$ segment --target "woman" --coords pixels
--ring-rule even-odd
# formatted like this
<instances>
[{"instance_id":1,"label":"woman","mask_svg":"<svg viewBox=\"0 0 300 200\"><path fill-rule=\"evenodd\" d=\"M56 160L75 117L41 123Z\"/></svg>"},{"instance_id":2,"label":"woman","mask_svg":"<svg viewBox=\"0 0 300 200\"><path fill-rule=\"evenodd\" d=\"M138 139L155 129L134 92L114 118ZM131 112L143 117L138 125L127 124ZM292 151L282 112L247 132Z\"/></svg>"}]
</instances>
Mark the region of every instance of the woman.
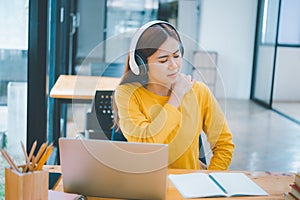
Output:
<instances>
[{"instance_id":1,"label":"woman","mask_svg":"<svg viewBox=\"0 0 300 200\"><path fill-rule=\"evenodd\" d=\"M232 136L220 107L206 85L201 82L195 82L190 76L180 73L184 49L179 35L173 26L166 22L162 21L151 21L140 28L133 37L125 71L122 81L115 91L114 100L114 115L115 125L119 127L128 141L133 142L166 143L169 147L169 168L200 169L199 152L199 136L202 130L206 133L213 154L208 169L215 170L226 170L230 164L234 148L232 141Z\"/></svg>"}]
</instances>

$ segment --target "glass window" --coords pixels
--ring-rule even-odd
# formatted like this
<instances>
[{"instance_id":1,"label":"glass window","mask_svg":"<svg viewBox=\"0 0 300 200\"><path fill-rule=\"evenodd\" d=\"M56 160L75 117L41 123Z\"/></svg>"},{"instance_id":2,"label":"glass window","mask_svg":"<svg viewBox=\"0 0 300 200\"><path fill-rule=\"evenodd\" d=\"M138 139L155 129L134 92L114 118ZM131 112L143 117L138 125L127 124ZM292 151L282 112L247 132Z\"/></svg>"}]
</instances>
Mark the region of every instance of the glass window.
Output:
<instances>
[{"instance_id":1,"label":"glass window","mask_svg":"<svg viewBox=\"0 0 300 200\"><path fill-rule=\"evenodd\" d=\"M300 1L298 0L282 0L281 3L280 19L279 24L279 29L278 42L279 44L300 45L300 11L299 13L300 7Z\"/></svg>"},{"instance_id":2,"label":"glass window","mask_svg":"<svg viewBox=\"0 0 300 200\"><path fill-rule=\"evenodd\" d=\"M117 55L122 55L128 51L131 38L131 36L127 37L123 34L127 33L132 32L139 28L143 24L149 21L157 19L158 7L158 0L108 0L107 5L106 28L107 32L106 36L106 40L114 36L120 37L122 35L126 37L118 42L118 51ZM105 51L105 61L117 59L114 58L116 54L116 49L114 48L116 44L112 44L108 40ZM126 59L126 56L123 56L123 60L117 61L124 63Z\"/></svg>"},{"instance_id":3,"label":"glass window","mask_svg":"<svg viewBox=\"0 0 300 200\"><path fill-rule=\"evenodd\" d=\"M19 148L21 139L26 145L26 129L27 107L27 61L28 39L28 7L29 5L28 0L13 0L9 1L0 1L0 78L0 133L5 134L7 133L7 148L11 155L18 155L23 151Z\"/></svg>"},{"instance_id":4,"label":"glass window","mask_svg":"<svg viewBox=\"0 0 300 200\"><path fill-rule=\"evenodd\" d=\"M263 3L263 9L262 13L263 13L261 22L261 43L264 44L274 44L276 40L277 21L278 17L278 11L279 5L278 1L265 0Z\"/></svg>"},{"instance_id":5,"label":"glass window","mask_svg":"<svg viewBox=\"0 0 300 200\"><path fill-rule=\"evenodd\" d=\"M2 0L0 3L0 78L0 148L5 146L9 154L17 161L21 159L20 155L23 155L20 144L21 139L25 145L26 143L26 129L27 107L27 61L28 39L28 8L29 4L28 0L16 0L6 1ZM2 199L4 191L4 168L7 163L1 160L3 156L0 156L0 199Z\"/></svg>"}]
</instances>

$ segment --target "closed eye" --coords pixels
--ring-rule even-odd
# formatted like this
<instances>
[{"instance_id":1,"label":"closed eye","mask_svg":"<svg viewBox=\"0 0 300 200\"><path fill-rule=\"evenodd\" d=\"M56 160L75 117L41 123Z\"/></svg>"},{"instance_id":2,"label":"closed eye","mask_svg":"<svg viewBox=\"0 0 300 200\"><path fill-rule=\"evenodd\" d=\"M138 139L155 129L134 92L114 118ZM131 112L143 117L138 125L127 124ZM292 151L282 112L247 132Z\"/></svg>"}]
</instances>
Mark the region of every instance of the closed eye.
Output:
<instances>
[{"instance_id":1,"label":"closed eye","mask_svg":"<svg viewBox=\"0 0 300 200\"><path fill-rule=\"evenodd\" d=\"M165 58L161 58L158 60L160 63L164 63L168 61L168 58L166 56Z\"/></svg>"},{"instance_id":2,"label":"closed eye","mask_svg":"<svg viewBox=\"0 0 300 200\"><path fill-rule=\"evenodd\" d=\"M179 58L180 56L180 54L176 54L172 56L175 58Z\"/></svg>"}]
</instances>

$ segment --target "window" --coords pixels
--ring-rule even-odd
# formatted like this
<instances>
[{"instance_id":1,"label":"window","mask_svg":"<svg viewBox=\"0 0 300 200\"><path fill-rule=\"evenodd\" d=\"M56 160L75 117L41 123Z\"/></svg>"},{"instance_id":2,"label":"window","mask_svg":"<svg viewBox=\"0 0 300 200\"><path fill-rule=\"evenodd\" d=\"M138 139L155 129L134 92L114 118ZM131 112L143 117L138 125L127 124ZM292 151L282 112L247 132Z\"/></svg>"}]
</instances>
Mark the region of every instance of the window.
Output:
<instances>
[{"instance_id":1,"label":"window","mask_svg":"<svg viewBox=\"0 0 300 200\"><path fill-rule=\"evenodd\" d=\"M300 11L299 13L300 7L300 1L298 0L282 0L281 3L281 7L279 25L278 42L279 44L296 45L300 45Z\"/></svg>"}]
</instances>

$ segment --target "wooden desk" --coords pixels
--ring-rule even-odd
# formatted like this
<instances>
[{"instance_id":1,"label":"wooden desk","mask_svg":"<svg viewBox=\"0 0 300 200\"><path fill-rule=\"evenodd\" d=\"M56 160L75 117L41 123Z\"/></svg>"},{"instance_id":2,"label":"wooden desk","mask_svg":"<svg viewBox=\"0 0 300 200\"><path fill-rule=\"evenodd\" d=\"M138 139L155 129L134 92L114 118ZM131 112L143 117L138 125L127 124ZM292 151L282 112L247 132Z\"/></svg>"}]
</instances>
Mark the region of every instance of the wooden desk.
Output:
<instances>
[{"instance_id":1,"label":"wooden desk","mask_svg":"<svg viewBox=\"0 0 300 200\"><path fill-rule=\"evenodd\" d=\"M50 108L50 112L52 112L52 120L51 118L49 124L52 129L49 134L55 146L58 146L58 137L66 137L66 108L64 113L62 112L64 104L73 103L91 103L94 97L96 90L114 90L118 85L120 81L120 78L111 77L89 76L63 75L60 75L58 79L53 87L50 92L50 97L54 99L54 105L52 111ZM64 121L63 125L61 125L61 119L65 120ZM57 161L59 164L59 159Z\"/></svg>"},{"instance_id":2,"label":"wooden desk","mask_svg":"<svg viewBox=\"0 0 300 200\"><path fill-rule=\"evenodd\" d=\"M243 171L249 177L267 192L269 193L269 196L260 196L238 197L229 197L225 199L232 199L236 200L241 199L284 199L284 193L290 190L289 184L293 183L294 179L294 173L281 173L257 172L253 172ZM167 200L182 200L184 199L171 182L172 181L168 180L167 192L166 197ZM179 170L171 169L167 172L170 174L176 174L187 173L198 172L195 170ZM53 171L61 171L60 166L51 166L49 169ZM62 180L56 189L58 191L63 191L63 185ZM89 197L88 200L97 200L101 199L106 200L109 198L101 198ZM208 200L219 200L224 198L201 198ZM199 171L201 172L208 173L212 171Z\"/></svg>"},{"instance_id":3,"label":"wooden desk","mask_svg":"<svg viewBox=\"0 0 300 200\"><path fill-rule=\"evenodd\" d=\"M58 79L53 87L50 92L50 97L53 98L57 99L74 100L74 99L81 100L92 100L94 97L96 89L97 90L114 90L118 85L120 81L120 78L107 77L93 76L87 76L65 75L60 75Z\"/></svg>"}]
</instances>

